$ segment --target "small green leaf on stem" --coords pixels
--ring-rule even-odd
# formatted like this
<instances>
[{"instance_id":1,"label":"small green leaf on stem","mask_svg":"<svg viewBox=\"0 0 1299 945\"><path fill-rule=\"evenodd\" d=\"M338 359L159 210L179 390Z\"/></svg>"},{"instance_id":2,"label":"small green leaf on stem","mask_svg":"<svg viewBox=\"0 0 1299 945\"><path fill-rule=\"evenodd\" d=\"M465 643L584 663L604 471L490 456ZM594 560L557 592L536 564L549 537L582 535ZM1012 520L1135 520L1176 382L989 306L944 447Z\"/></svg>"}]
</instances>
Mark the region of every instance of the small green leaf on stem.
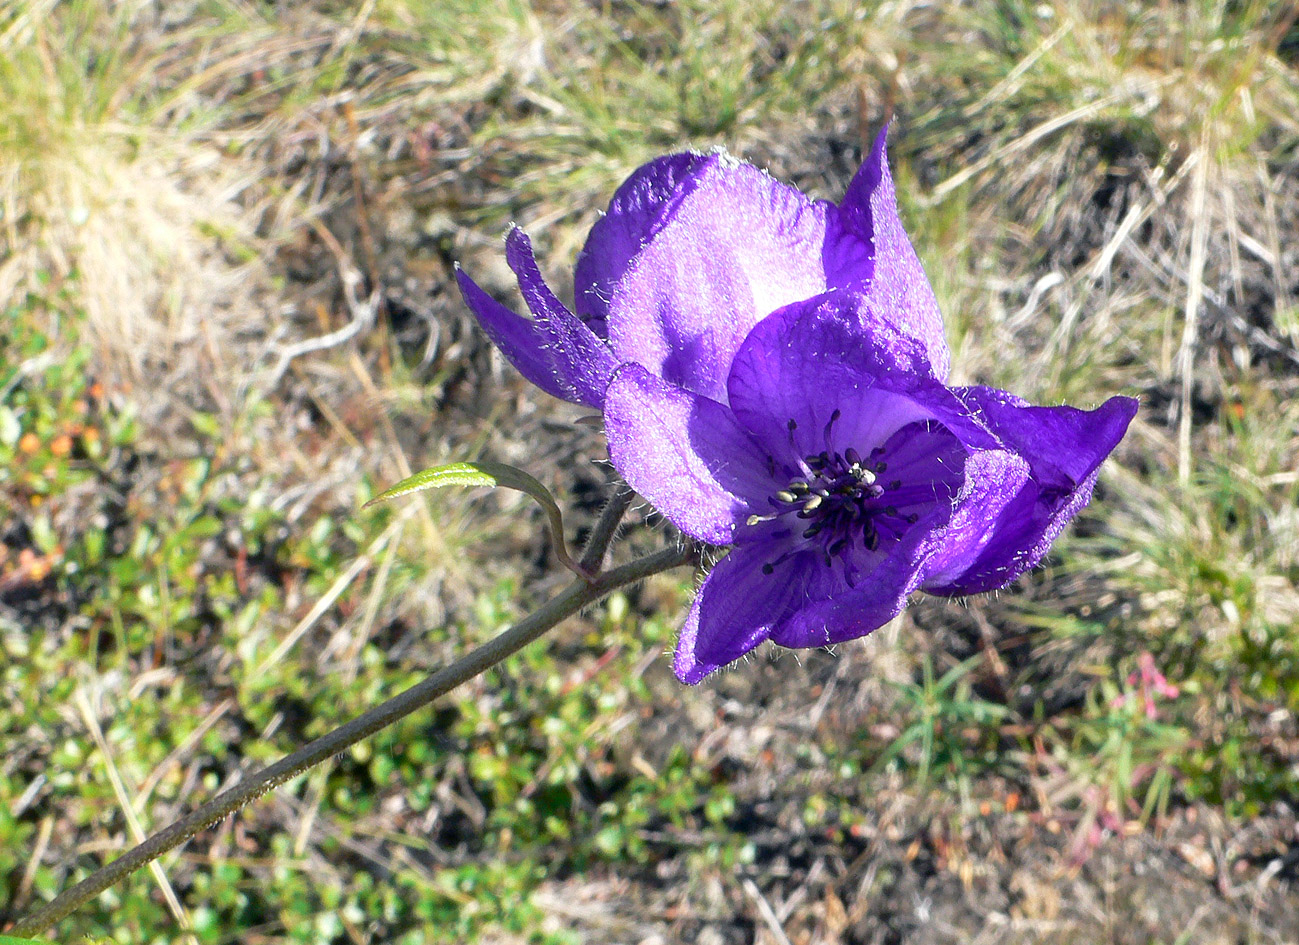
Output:
<instances>
[{"instance_id":1,"label":"small green leaf on stem","mask_svg":"<svg viewBox=\"0 0 1299 945\"><path fill-rule=\"evenodd\" d=\"M409 477L367 502L363 508L417 492L449 486L470 486L503 487L526 493L541 505L547 516L549 528L557 556L563 565L589 581L595 576L573 559L568 550L564 536L562 514L553 496L546 487L528 473L507 464L487 461L453 463L423 470Z\"/></svg>"}]
</instances>

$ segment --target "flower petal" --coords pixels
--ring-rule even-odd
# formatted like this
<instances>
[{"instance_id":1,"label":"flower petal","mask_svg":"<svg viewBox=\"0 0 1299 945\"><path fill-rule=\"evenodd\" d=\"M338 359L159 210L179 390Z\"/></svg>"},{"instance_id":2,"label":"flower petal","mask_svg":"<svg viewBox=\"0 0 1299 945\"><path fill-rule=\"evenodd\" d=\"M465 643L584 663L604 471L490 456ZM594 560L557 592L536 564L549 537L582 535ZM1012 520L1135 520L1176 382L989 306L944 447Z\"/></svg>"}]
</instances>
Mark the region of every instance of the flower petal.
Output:
<instances>
[{"instance_id":1,"label":"flower petal","mask_svg":"<svg viewBox=\"0 0 1299 945\"><path fill-rule=\"evenodd\" d=\"M1063 528L1089 501L1101 464L1123 437L1139 403L1129 397L1113 397L1097 409L1089 411L1068 407L1035 407L1006 392L986 387L971 387L956 392L996 436L1028 462L1030 477L997 519L995 531L978 557L945 583L928 589L930 593L949 595L971 594L1002 587L1040 561Z\"/></svg>"},{"instance_id":2,"label":"flower petal","mask_svg":"<svg viewBox=\"0 0 1299 945\"><path fill-rule=\"evenodd\" d=\"M521 228L514 227L506 238L506 260L516 276L524 299L548 342L546 353L559 386L564 392L563 399L598 408L602 405L605 388L618 364L605 340L598 336L559 301L541 276L528 238Z\"/></svg>"},{"instance_id":3,"label":"flower petal","mask_svg":"<svg viewBox=\"0 0 1299 945\"><path fill-rule=\"evenodd\" d=\"M950 517L938 539L938 547L926 563L924 580L920 588L927 590L932 585L943 585L968 569L994 541L1007 508L1015 501L1030 477L1029 463L1020 456L1007 450L983 450L971 455L965 465L966 488L954 502Z\"/></svg>"},{"instance_id":4,"label":"flower petal","mask_svg":"<svg viewBox=\"0 0 1299 945\"><path fill-rule=\"evenodd\" d=\"M485 333L525 378L546 392L559 399L572 400L572 384L563 382L555 366L550 351L550 339L542 324L518 315L498 302L485 292L457 265L455 275L464 300L476 316Z\"/></svg>"},{"instance_id":5,"label":"flower petal","mask_svg":"<svg viewBox=\"0 0 1299 945\"><path fill-rule=\"evenodd\" d=\"M826 291L829 269L838 283L863 288L873 268L868 244L842 226L832 205L808 197L747 164L720 157L706 165L694 186L673 206L671 213L616 283L608 309L610 341L620 361L637 361L658 376L715 400L724 400L731 359L745 336L760 319L781 306Z\"/></svg>"},{"instance_id":6,"label":"flower petal","mask_svg":"<svg viewBox=\"0 0 1299 945\"><path fill-rule=\"evenodd\" d=\"M1008 392L989 387L975 386L953 390L1008 447L1024 455L1032 466L1035 479L1065 476L1075 483L1088 477L1114 449L1125 433L1139 406L1137 399L1123 396L1112 397L1099 407L1091 411L1067 406L1051 407L1035 406Z\"/></svg>"},{"instance_id":7,"label":"flower petal","mask_svg":"<svg viewBox=\"0 0 1299 945\"><path fill-rule=\"evenodd\" d=\"M611 461L629 484L687 535L712 544L730 544L736 527L755 510L766 511L765 501L776 489L768 473L768 458L736 422L727 407L662 381L637 364L625 364L616 371L606 393L604 414Z\"/></svg>"},{"instance_id":8,"label":"flower petal","mask_svg":"<svg viewBox=\"0 0 1299 945\"><path fill-rule=\"evenodd\" d=\"M874 556L869 573L850 587L837 562L828 569L821 561L812 565L813 592L791 608L770 635L774 643L791 648L826 646L867 635L895 617L903 610L910 594L919 588L927 559L934 551L932 533L945 519L949 511L935 506L927 518L890 545L885 554ZM790 562L785 562L771 577L779 579Z\"/></svg>"},{"instance_id":9,"label":"flower petal","mask_svg":"<svg viewBox=\"0 0 1299 945\"><path fill-rule=\"evenodd\" d=\"M874 276L867 293L872 305L887 313L927 350L937 378L946 379L949 370L950 354L945 339L940 311L934 293L899 217L894 186L887 160L886 147L888 126L878 134L869 156L852 180L839 209L846 225L873 246Z\"/></svg>"},{"instance_id":10,"label":"flower petal","mask_svg":"<svg viewBox=\"0 0 1299 945\"><path fill-rule=\"evenodd\" d=\"M941 396L943 387L933 378L925 349L856 293L838 290L786 306L766 318L749 333L735 356L728 381L728 398L737 419L771 450L784 446L782 454L798 460L826 449L826 428L833 420L832 441L841 448L850 445L864 453L881 444L900 427L933 414L913 396L922 393Z\"/></svg>"},{"instance_id":11,"label":"flower petal","mask_svg":"<svg viewBox=\"0 0 1299 945\"><path fill-rule=\"evenodd\" d=\"M677 643L673 665L674 672L683 683L694 685L720 667L734 661L763 642L783 615L802 594L799 582L778 580L763 573L762 567L782 551L780 547L764 542L739 545L714 566L697 594ZM796 574L805 574L807 569L795 569Z\"/></svg>"},{"instance_id":12,"label":"flower petal","mask_svg":"<svg viewBox=\"0 0 1299 945\"><path fill-rule=\"evenodd\" d=\"M966 480L970 472L970 450L949 428L933 419L910 423L893 433L882 446L879 458L887 464L879 478L890 484L881 500L905 513L914 513L924 518L935 505L951 509L966 486Z\"/></svg>"},{"instance_id":13,"label":"flower petal","mask_svg":"<svg viewBox=\"0 0 1299 945\"><path fill-rule=\"evenodd\" d=\"M576 313L598 334L607 337L608 307L615 285L641 250L671 218L676 208L699 182L705 169L721 160L720 155L686 152L658 158L640 167L615 192L607 212L592 228L577 262L574 276Z\"/></svg>"}]
</instances>

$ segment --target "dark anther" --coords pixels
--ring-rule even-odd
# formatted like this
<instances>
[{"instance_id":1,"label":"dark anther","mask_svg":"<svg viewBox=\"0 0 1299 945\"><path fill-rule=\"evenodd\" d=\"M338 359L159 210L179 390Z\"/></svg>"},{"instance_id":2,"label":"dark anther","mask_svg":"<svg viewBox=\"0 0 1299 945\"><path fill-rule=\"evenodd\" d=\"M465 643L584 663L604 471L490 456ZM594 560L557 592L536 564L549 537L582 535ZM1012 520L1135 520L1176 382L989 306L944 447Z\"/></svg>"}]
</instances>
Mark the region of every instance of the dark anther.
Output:
<instances>
[{"instance_id":1,"label":"dark anther","mask_svg":"<svg viewBox=\"0 0 1299 945\"><path fill-rule=\"evenodd\" d=\"M842 414L837 407L832 414L824 429L823 434L827 449L829 452L830 444L830 439L834 424L841 418Z\"/></svg>"}]
</instances>

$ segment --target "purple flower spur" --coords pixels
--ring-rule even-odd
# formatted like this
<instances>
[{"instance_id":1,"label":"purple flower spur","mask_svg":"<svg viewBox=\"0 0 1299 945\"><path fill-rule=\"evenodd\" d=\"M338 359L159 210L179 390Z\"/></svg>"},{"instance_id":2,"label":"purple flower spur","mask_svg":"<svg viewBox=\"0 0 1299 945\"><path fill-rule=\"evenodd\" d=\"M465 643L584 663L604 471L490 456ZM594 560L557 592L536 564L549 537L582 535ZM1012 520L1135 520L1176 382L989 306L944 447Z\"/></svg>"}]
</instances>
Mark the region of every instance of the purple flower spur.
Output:
<instances>
[{"instance_id":1,"label":"purple flower spur","mask_svg":"<svg viewBox=\"0 0 1299 945\"><path fill-rule=\"evenodd\" d=\"M1060 530L1090 499L1100 464L1122 438L1138 402L1116 396L1095 410L1034 406L992 387L946 387L949 357L935 296L899 220L882 132L840 205L815 200L730 157L689 153L661 158L639 169L616 193L608 213L593 228L575 270L576 312L564 307L544 283L522 230L507 238L507 258L533 317L527 320L496 302L460 272L463 295L494 342L530 381L557 397L603 410L611 460L630 485L686 534L708 544L734 547L714 566L697 595L678 643L673 669L682 681L693 684L767 640L788 647L824 646L863 636L897 616L913 591L964 596L1004 586L1039 562Z\"/></svg>"}]
</instances>

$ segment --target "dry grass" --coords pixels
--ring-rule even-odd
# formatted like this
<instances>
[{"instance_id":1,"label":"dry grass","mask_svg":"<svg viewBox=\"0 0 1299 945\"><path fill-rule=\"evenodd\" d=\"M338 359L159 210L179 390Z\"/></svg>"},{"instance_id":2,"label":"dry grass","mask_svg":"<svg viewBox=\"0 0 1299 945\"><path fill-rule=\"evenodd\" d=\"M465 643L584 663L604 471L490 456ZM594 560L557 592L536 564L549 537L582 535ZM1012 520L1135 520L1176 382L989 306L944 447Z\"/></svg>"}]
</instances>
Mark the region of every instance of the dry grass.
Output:
<instances>
[{"instance_id":1,"label":"dry grass","mask_svg":"<svg viewBox=\"0 0 1299 945\"><path fill-rule=\"evenodd\" d=\"M147 4L48 3L11 4L0 34L4 86L0 179L5 180L5 235L8 246L0 283L7 295L30 289L37 277L64 279L75 272L83 289L79 299L103 351L141 380L147 361L164 362L177 350L200 348L206 327L209 341L222 342L250 303L238 254L252 254L253 224L236 202L249 169L228 160L194 128L187 128L184 105L173 98L177 60L200 52L208 30L190 27L165 45L155 41L164 26Z\"/></svg>"}]
</instances>

